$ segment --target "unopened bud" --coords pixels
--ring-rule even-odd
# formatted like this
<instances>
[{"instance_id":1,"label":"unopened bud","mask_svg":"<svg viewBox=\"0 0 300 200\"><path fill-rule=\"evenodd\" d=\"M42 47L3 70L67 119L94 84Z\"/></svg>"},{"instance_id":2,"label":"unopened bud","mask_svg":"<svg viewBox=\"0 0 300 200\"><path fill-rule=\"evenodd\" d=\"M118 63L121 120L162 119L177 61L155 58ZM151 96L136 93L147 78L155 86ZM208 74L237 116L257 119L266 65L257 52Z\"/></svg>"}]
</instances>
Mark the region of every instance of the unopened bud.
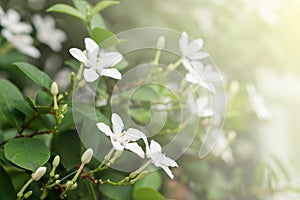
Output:
<instances>
[{"instance_id":1,"label":"unopened bud","mask_svg":"<svg viewBox=\"0 0 300 200\"><path fill-rule=\"evenodd\" d=\"M54 157L52 164L54 168L55 166L55 168L59 165L60 161L60 156L58 155L56 155L55 158Z\"/></svg>"},{"instance_id":2,"label":"unopened bud","mask_svg":"<svg viewBox=\"0 0 300 200\"><path fill-rule=\"evenodd\" d=\"M157 45L156 43L157 49L163 49L165 46L165 37L164 36L160 36L157 41Z\"/></svg>"},{"instance_id":3,"label":"unopened bud","mask_svg":"<svg viewBox=\"0 0 300 200\"><path fill-rule=\"evenodd\" d=\"M69 181L66 182L66 186L69 190L73 190L77 188L77 182L73 183L73 182L69 180Z\"/></svg>"},{"instance_id":4,"label":"unopened bud","mask_svg":"<svg viewBox=\"0 0 300 200\"><path fill-rule=\"evenodd\" d=\"M66 113L68 109L68 105L66 104L65 103L62 107L62 112L65 113Z\"/></svg>"},{"instance_id":5,"label":"unopened bud","mask_svg":"<svg viewBox=\"0 0 300 200\"><path fill-rule=\"evenodd\" d=\"M81 162L84 164L88 164L91 160L93 155L93 150L90 148L86 150L83 154L81 158Z\"/></svg>"},{"instance_id":6,"label":"unopened bud","mask_svg":"<svg viewBox=\"0 0 300 200\"><path fill-rule=\"evenodd\" d=\"M135 178L131 180L130 179L130 184L134 184L135 183L139 180L143 179L148 173L147 171L144 171L142 172L135 177L137 178Z\"/></svg>"},{"instance_id":7,"label":"unopened bud","mask_svg":"<svg viewBox=\"0 0 300 200\"><path fill-rule=\"evenodd\" d=\"M234 141L237 135L235 131L230 131L227 136L229 142L230 142Z\"/></svg>"},{"instance_id":8,"label":"unopened bud","mask_svg":"<svg viewBox=\"0 0 300 200\"><path fill-rule=\"evenodd\" d=\"M60 180L56 180L55 183L56 185L60 184L61 181Z\"/></svg>"},{"instance_id":9,"label":"unopened bud","mask_svg":"<svg viewBox=\"0 0 300 200\"><path fill-rule=\"evenodd\" d=\"M74 83L75 79L76 76L74 72L72 72L70 76L70 82L73 83Z\"/></svg>"},{"instance_id":10,"label":"unopened bud","mask_svg":"<svg viewBox=\"0 0 300 200\"><path fill-rule=\"evenodd\" d=\"M55 174L54 178L57 179L59 178L59 174Z\"/></svg>"},{"instance_id":11,"label":"unopened bud","mask_svg":"<svg viewBox=\"0 0 300 200\"><path fill-rule=\"evenodd\" d=\"M32 172L31 178L35 181L41 180L40 179L46 172L47 168L43 166L41 167L39 167L33 174Z\"/></svg>"},{"instance_id":12,"label":"unopened bud","mask_svg":"<svg viewBox=\"0 0 300 200\"><path fill-rule=\"evenodd\" d=\"M51 92L53 96L56 96L58 93L58 86L56 82L53 82L51 86Z\"/></svg>"},{"instance_id":13,"label":"unopened bud","mask_svg":"<svg viewBox=\"0 0 300 200\"><path fill-rule=\"evenodd\" d=\"M24 199L26 199L30 197L33 193L33 191L32 190L28 191L28 192L24 194Z\"/></svg>"}]
</instances>

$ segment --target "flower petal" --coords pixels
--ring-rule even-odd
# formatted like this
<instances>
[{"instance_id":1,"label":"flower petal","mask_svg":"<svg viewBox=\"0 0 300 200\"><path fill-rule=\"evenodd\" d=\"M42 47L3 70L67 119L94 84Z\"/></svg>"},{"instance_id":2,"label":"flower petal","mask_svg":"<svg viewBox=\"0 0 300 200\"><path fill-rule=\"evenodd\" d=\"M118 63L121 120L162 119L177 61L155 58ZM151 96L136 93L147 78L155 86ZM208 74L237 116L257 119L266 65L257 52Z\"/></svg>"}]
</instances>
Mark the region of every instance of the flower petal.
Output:
<instances>
[{"instance_id":1,"label":"flower petal","mask_svg":"<svg viewBox=\"0 0 300 200\"><path fill-rule=\"evenodd\" d=\"M144 158L145 156L145 154L143 150L138 144L134 142L135 143L127 143L125 146L125 148L137 154L139 157Z\"/></svg>"},{"instance_id":2,"label":"flower petal","mask_svg":"<svg viewBox=\"0 0 300 200\"><path fill-rule=\"evenodd\" d=\"M99 46L98 45L95 41L90 38L85 38L84 40L85 46L87 53L87 54L91 54L92 52L97 51L99 50Z\"/></svg>"},{"instance_id":3,"label":"flower petal","mask_svg":"<svg viewBox=\"0 0 300 200\"><path fill-rule=\"evenodd\" d=\"M79 50L81 49L75 48L71 48L69 51L72 56L81 62L84 62L86 59L87 58L83 51Z\"/></svg>"},{"instance_id":4,"label":"flower petal","mask_svg":"<svg viewBox=\"0 0 300 200\"><path fill-rule=\"evenodd\" d=\"M99 75L94 68L85 68L83 72L83 75L86 81L88 82L92 82L98 79L99 77Z\"/></svg>"},{"instance_id":5,"label":"flower petal","mask_svg":"<svg viewBox=\"0 0 300 200\"><path fill-rule=\"evenodd\" d=\"M196 53L195 53L188 56L189 59L194 60L203 59L208 57L210 55L206 52L201 51Z\"/></svg>"},{"instance_id":6,"label":"flower petal","mask_svg":"<svg viewBox=\"0 0 300 200\"><path fill-rule=\"evenodd\" d=\"M152 154L155 153L160 153L162 149L160 145L160 144L153 140L151 140L150 147L150 152L148 152Z\"/></svg>"},{"instance_id":7,"label":"flower petal","mask_svg":"<svg viewBox=\"0 0 300 200\"><path fill-rule=\"evenodd\" d=\"M199 80L194 76L190 73L187 73L185 77L187 81L195 84L199 83Z\"/></svg>"},{"instance_id":8,"label":"flower petal","mask_svg":"<svg viewBox=\"0 0 300 200\"><path fill-rule=\"evenodd\" d=\"M145 134L141 131L137 129L131 128L129 128L126 132L125 137L124 135L125 139L125 140L132 141L136 141L142 138L144 139L146 138Z\"/></svg>"},{"instance_id":9,"label":"flower petal","mask_svg":"<svg viewBox=\"0 0 300 200\"><path fill-rule=\"evenodd\" d=\"M116 135L120 135L122 133L124 126L123 122L119 115L115 113L113 113L111 119L113 127L113 131Z\"/></svg>"},{"instance_id":10,"label":"flower petal","mask_svg":"<svg viewBox=\"0 0 300 200\"><path fill-rule=\"evenodd\" d=\"M180 50L184 57L185 56L186 56L188 49L188 36L186 32L184 32L181 34L181 38L179 40L179 44Z\"/></svg>"},{"instance_id":11,"label":"flower petal","mask_svg":"<svg viewBox=\"0 0 300 200\"><path fill-rule=\"evenodd\" d=\"M196 39L198 40L193 40L189 45L188 47L189 51L189 55L192 55L201 50L201 49L203 45L203 40L201 39Z\"/></svg>"},{"instance_id":12,"label":"flower petal","mask_svg":"<svg viewBox=\"0 0 300 200\"><path fill-rule=\"evenodd\" d=\"M102 132L108 136L113 136L114 135L111 130L110 127L102 122L100 122L96 124L98 129Z\"/></svg>"},{"instance_id":13,"label":"flower petal","mask_svg":"<svg viewBox=\"0 0 300 200\"><path fill-rule=\"evenodd\" d=\"M114 136L111 137L111 142L115 150L119 151L123 151L125 147L122 145L121 144L119 141L114 139Z\"/></svg>"},{"instance_id":14,"label":"flower petal","mask_svg":"<svg viewBox=\"0 0 300 200\"><path fill-rule=\"evenodd\" d=\"M174 178L174 176L171 170L167 167L162 167L162 169L166 172L168 176L172 179Z\"/></svg>"},{"instance_id":15,"label":"flower petal","mask_svg":"<svg viewBox=\"0 0 300 200\"><path fill-rule=\"evenodd\" d=\"M106 76L111 77L115 79L120 79L122 78L122 74L116 69L112 68L114 69L103 69L102 76Z\"/></svg>"},{"instance_id":16,"label":"flower petal","mask_svg":"<svg viewBox=\"0 0 300 200\"><path fill-rule=\"evenodd\" d=\"M115 65L121 61L122 59L122 55L120 53L116 52L107 52L106 54L105 52L101 58L102 63L103 61L103 66L104 68L111 67Z\"/></svg>"}]
</instances>

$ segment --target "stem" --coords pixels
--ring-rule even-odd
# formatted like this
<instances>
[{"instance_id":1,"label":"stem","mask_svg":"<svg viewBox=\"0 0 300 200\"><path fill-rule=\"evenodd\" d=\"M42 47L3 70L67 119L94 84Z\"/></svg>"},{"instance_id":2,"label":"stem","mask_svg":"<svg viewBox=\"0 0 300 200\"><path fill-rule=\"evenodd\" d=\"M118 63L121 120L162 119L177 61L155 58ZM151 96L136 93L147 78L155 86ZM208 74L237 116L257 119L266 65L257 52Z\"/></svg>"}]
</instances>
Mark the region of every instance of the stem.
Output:
<instances>
[{"instance_id":1,"label":"stem","mask_svg":"<svg viewBox=\"0 0 300 200\"><path fill-rule=\"evenodd\" d=\"M77 80L81 80L81 78L83 71L84 67L83 63L81 63L76 77Z\"/></svg>"},{"instance_id":2,"label":"stem","mask_svg":"<svg viewBox=\"0 0 300 200\"><path fill-rule=\"evenodd\" d=\"M148 160L147 162L138 169L135 171L131 173L129 177L132 178L133 178L138 174L144 170L150 163L151 165L151 160Z\"/></svg>"},{"instance_id":3,"label":"stem","mask_svg":"<svg viewBox=\"0 0 300 200\"><path fill-rule=\"evenodd\" d=\"M97 168L88 172L87 175L88 176L97 172L103 170L107 168L107 166L105 166L105 163L110 160L111 156L115 150L114 148L111 148L107 155L104 156L104 159Z\"/></svg>"},{"instance_id":4,"label":"stem","mask_svg":"<svg viewBox=\"0 0 300 200\"><path fill-rule=\"evenodd\" d=\"M153 64L157 65L158 63L159 65L159 60L161 53L161 49L158 49L156 53L155 58L153 62Z\"/></svg>"},{"instance_id":5,"label":"stem","mask_svg":"<svg viewBox=\"0 0 300 200\"><path fill-rule=\"evenodd\" d=\"M84 165L86 164L82 163L81 164L75 175L71 181L73 182L71 183L75 183L79 176L81 172L84 167Z\"/></svg>"},{"instance_id":6,"label":"stem","mask_svg":"<svg viewBox=\"0 0 300 200\"><path fill-rule=\"evenodd\" d=\"M20 198L22 197L24 192L29 185L33 182L33 180L31 177L25 184L22 188L17 194L17 197Z\"/></svg>"}]
</instances>

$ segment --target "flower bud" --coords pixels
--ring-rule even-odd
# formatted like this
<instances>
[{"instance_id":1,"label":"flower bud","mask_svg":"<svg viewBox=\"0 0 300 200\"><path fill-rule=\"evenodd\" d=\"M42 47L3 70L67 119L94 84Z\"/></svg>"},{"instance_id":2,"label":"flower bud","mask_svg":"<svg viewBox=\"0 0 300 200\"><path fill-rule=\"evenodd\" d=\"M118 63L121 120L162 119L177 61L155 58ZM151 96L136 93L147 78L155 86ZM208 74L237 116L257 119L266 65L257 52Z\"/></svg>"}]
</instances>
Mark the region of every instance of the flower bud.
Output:
<instances>
[{"instance_id":1,"label":"flower bud","mask_svg":"<svg viewBox=\"0 0 300 200\"><path fill-rule=\"evenodd\" d=\"M60 161L60 156L58 155L56 155L52 163L53 167L55 167L55 168L59 165Z\"/></svg>"},{"instance_id":2,"label":"flower bud","mask_svg":"<svg viewBox=\"0 0 300 200\"><path fill-rule=\"evenodd\" d=\"M56 82L53 82L51 86L51 92L53 96L56 96L58 93L58 86Z\"/></svg>"},{"instance_id":3,"label":"flower bud","mask_svg":"<svg viewBox=\"0 0 300 200\"><path fill-rule=\"evenodd\" d=\"M33 174L32 172L31 178L35 181L41 180L40 179L46 172L47 168L43 166L41 167L39 167Z\"/></svg>"},{"instance_id":4,"label":"flower bud","mask_svg":"<svg viewBox=\"0 0 300 200\"><path fill-rule=\"evenodd\" d=\"M24 199L26 199L30 197L32 195L33 191L32 190L28 191L28 192L24 194Z\"/></svg>"},{"instance_id":5,"label":"flower bud","mask_svg":"<svg viewBox=\"0 0 300 200\"><path fill-rule=\"evenodd\" d=\"M156 45L158 49L163 49L165 46L165 37L164 36L160 36L157 41L157 44Z\"/></svg>"},{"instance_id":6,"label":"flower bud","mask_svg":"<svg viewBox=\"0 0 300 200\"><path fill-rule=\"evenodd\" d=\"M66 182L66 187L70 189L68 190L73 190L77 188L77 182L73 183L73 182L69 180L69 181Z\"/></svg>"},{"instance_id":7,"label":"flower bud","mask_svg":"<svg viewBox=\"0 0 300 200\"><path fill-rule=\"evenodd\" d=\"M81 158L81 160L83 164L87 164L91 161L93 154L93 150L90 148L86 150L83 154Z\"/></svg>"}]
</instances>

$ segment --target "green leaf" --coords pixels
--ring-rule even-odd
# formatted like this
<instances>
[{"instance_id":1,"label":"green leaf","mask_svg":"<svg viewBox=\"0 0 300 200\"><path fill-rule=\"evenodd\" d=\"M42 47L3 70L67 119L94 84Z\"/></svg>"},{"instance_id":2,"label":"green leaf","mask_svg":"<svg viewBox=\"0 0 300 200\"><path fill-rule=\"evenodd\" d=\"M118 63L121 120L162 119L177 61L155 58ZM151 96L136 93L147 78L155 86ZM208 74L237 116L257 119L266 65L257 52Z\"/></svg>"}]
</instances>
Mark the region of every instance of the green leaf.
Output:
<instances>
[{"instance_id":1,"label":"green leaf","mask_svg":"<svg viewBox=\"0 0 300 200\"><path fill-rule=\"evenodd\" d=\"M98 187L101 193L106 197L108 197L105 199L116 200L131 200L132 192L132 186L115 186L107 184L103 185L101 185ZM118 171L113 171L113 173L109 173L103 174L102 179L105 180L109 179L115 182L122 180L125 176L123 174L116 172Z\"/></svg>"},{"instance_id":2,"label":"green leaf","mask_svg":"<svg viewBox=\"0 0 300 200\"><path fill-rule=\"evenodd\" d=\"M105 29L97 27L98 28L94 28L91 33L91 38L98 44L103 48L109 47L117 44L120 43L120 40L111 32ZM105 42L102 44L100 43Z\"/></svg>"},{"instance_id":3,"label":"green leaf","mask_svg":"<svg viewBox=\"0 0 300 200\"><path fill-rule=\"evenodd\" d=\"M40 70L36 67L28 63L22 62L17 62L13 64L15 65L28 77L42 87L50 91L51 89L52 80L51 79L48 75Z\"/></svg>"},{"instance_id":4,"label":"green leaf","mask_svg":"<svg viewBox=\"0 0 300 200\"><path fill-rule=\"evenodd\" d=\"M13 187L12 182L9 176L1 166L0 167L0 199L3 200L15 200L16 198L16 194Z\"/></svg>"},{"instance_id":5,"label":"green leaf","mask_svg":"<svg viewBox=\"0 0 300 200\"><path fill-rule=\"evenodd\" d=\"M80 62L74 59L70 59L66 61L65 62L64 64L68 66L72 69L76 71L78 71L79 70Z\"/></svg>"},{"instance_id":6,"label":"green leaf","mask_svg":"<svg viewBox=\"0 0 300 200\"><path fill-rule=\"evenodd\" d=\"M35 100L35 104L38 106L47 106L51 105L51 104L53 100L53 98L47 93L43 91L39 91L36 93Z\"/></svg>"},{"instance_id":7,"label":"green leaf","mask_svg":"<svg viewBox=\"0 0 300 200\"><path fill-rule=\"evenodd\" d=\"M105 9L113 5L119 4L121 2L115 1L102 1L100 2L94 6L91 12L91 17L92 17L99 12L100 12Z\"/></svg>"},{"instance_id":8,"label":"green leaf","mask_svg":"<svg viewBox=\"0 0 300 200\"><path fill-rule=\"evenodd\" d=\"M165 199L162 194L161 194L157 191L151 188L141 188L139 189L135 191L134 190L133 196L133 200L155 200L153 199L158 200L165 200Z\"/></svg>"},{"instance_id":9,"label":"green leaf","mask_svg":"<svg viewBox=\"0 0 300 200\"><path fill-rule=\"evenodd\" d=\"M27 138L17 138L11 140L4 145L4 153L6 158L13 163L18 166L28 170L34 171L39 167L43 165L47 162L50 157L50 152L46 145L41 141L37 139Z\"/></svg>"},{"instance_id":10,"label":"green leaf","mask_svg":"<svg viewBox=\"0 0 300 200\"><path fill-rule=\"evenodd\" d=\"M66 132L63 132L56 136L53 141L53 152L56 154L60 155L62 165L64 166L67 171L68 171L74 168L74 166L80 162L80 139L76 131L70 131Z\"/></svg>"},{"instance_id":11,"label":"green leaf","mask_svg":"<svg viewBox=\"0 0 300 200\"><path fill-rule=\"evenodd\" d=\"M150 86L152 85L144 85L135 90L130 98L131 99L144 101L149 102L155 102L159 100L160 98L160 97L156 91Z\"/></svg>"},{"instance_id":12,"label":"green leaf","mask_svg":"<svg viewBox=\"0 0 300 200\"><path fill-rule=\"evenodd\" d=\"M141 188L152 188L154 190L159 190L162 184L162 178L160 173L156 170L157 171L151 171L155 168L152 167L152 168L148 170L153 172L148 173L145 177L137 182L134 186L134 191L135 191Z\"/></svg>"},{"instance_id":13,"label":"green leaf","mask_svg":"<svg viewBox=\"0 0 300 200\"><path fill-rule=\"evenodd\" d=\"M87 6L91 6L90 5L87 1L83 0L73 0L73 4L74 4L78 11L80 11L83 16L86 16L86 12Z\"/></svg>"},{"instance_id":14,"label":"green leaf","mask_svg":"<svg viewBox=\"0 0 300 200\"><path fill-rule=\"evenodd\" d=\"M0 79L0 109L1 111L9 121L12 125L19 127L21 127L20 126L22 122L22 118L20 117L20 113L17 113L17 111L15 107L17 102L23 101L23 97L21 93L17 87L15 85L8 81L3 79Z\"/></svg>"},{"instance_id":15,"label":"green leaf","mask_svg":"<svg viewBox=\"0 0 300 200\"><path fill-rule=\"evenodd\" d=\"M58 4L51 6L48 10L47 8L47 12L54 12L63 13L80 19L84 21L86 20L84 15L82 15L82 13L73 7L65 4Z\"/></svg>"},{"instance_id":16,"label":"green leaf","mask_svg":"<svg viewBox=\"0 0 300 200\"><path fill-rule=\"evenodd\" d=\"M73 101L72 105L73 111L73 112L76 111L80 114L92 120L105 123L108 124L110 124L110 120L109 120L98 110L94 107L84 103L76 101Z\"/></svg>"}]
</instances>

